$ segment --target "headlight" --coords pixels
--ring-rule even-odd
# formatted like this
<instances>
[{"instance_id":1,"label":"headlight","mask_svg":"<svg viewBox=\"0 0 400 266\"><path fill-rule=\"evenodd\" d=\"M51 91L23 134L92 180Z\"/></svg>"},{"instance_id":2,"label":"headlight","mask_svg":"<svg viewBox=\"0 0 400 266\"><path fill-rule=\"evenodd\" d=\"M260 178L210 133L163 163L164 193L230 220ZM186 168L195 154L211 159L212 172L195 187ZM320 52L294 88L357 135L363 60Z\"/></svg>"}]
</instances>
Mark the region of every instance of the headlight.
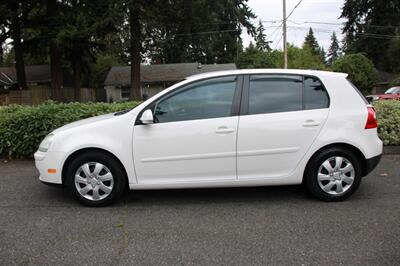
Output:
<instances>
[{"instance_id":1,"label":"headlight","mask_svg":"<svg viewBox=\"0 0 400 266\"><path fill-rule=\"evenodd\" d=\"M38 150L42 152L47 152L50 147L51 144L54 137L54 135L52 134L50 134L46 136L39 146Z\"/></svg>"}]
</instances>

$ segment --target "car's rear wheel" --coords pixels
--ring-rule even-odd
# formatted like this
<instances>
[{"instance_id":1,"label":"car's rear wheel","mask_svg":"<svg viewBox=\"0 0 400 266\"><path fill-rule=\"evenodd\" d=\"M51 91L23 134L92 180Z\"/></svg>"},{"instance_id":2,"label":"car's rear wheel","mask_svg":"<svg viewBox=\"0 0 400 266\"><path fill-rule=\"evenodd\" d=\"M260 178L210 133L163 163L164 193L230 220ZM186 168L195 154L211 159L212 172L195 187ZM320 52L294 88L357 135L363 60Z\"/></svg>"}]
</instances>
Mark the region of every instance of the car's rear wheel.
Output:
<instances>
[{"instance_id":1,"label":"car's rear wheel","mask_svg":"<svg viewBox=\"0 0 400 266\"><path fill-rule=\"evenodd\" d=\"M341 148L329 148L319 153L311 159L305 172L304 182L309 192L317 198L326 201L338 201L346 199L356 191L361 181L361 165L359 159L349 150Z\"/></svg>"},{"instance_id":2,"label":"car's rear wheel","mask_svg":"<svg viewBox=\"0 0 400 266\"><path fill-rule=\"evenodd\" d=\"M66 176L66 182L69 189L75 197L77 199L82 203L89 206L105 206L114 203L123 193L127 184L126 174L121 165L117 160L108 154L96 152L87 152L73 159L67 167Z\"/></svg>"}]
</instances>

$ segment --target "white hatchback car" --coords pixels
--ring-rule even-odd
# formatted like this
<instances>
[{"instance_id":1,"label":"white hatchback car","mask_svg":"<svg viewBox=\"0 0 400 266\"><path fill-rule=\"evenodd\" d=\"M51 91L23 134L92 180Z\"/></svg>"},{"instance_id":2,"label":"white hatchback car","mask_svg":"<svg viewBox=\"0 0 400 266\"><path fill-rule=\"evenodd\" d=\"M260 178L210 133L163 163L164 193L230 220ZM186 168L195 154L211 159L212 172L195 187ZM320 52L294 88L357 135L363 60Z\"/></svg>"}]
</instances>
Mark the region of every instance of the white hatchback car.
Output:
<instances>
[{"instance_id":1,"label":"white hatchback car","mask_svg":"<svg viewBox=\"0 0 400 266\"><path fill-rule=\"evenodd\" d=\"M377 123L374 110L359 92L346 78L347 74L320 71L269 69L239 70L208 73L189 77L154 96L131 110L91 118L69 124L54 131L44 139L35 155L36 166L42 182L66 185L77 199L89 206L103 206L116 201L126 189L160 189L241 186L293 185L303 183L310 193L321 200L332 201L342 200L353 194L359 185L362 177L368 174L379 162L382 151L382 143L377 134Z\"/></svg>"}]
</instances>

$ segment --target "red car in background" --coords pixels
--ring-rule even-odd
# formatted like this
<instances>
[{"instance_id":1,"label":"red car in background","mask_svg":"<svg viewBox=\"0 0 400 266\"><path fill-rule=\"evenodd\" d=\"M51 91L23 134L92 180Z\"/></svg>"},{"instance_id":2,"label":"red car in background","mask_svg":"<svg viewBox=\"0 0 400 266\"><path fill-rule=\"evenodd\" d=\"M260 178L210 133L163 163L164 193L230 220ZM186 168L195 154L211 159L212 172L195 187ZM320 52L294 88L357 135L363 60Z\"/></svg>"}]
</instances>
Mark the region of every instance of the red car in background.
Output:
<instances>
[{"instance_id":1,"label":"red car in background","mask_svg":"<svg viewBox=\"0 0 400 266\"><path fill-rule=\"evenodd\" d=\"M398 87L393 87L389 89L383 94L370 95L366 96L367 100L370 102L371 102L379 100L400 100L400 86L396 86Z\"/></svg>"}]
</instances>

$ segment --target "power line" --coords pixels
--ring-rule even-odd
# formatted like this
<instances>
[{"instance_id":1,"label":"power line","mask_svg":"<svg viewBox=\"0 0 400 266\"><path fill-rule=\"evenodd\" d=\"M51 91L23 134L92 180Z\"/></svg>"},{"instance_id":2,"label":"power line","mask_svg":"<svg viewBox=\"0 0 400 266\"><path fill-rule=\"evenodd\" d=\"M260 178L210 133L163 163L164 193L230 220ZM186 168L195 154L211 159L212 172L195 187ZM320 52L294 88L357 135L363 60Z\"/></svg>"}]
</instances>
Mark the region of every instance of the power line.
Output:
<instances>
[{"instance_id":1,"label":"power line","mask_svg":"<svg viewBox=\"0 0 400 266\"><path fill-rule=\"evenodd\" d=\"M396 35L380 34L373 33L367 32L361 32L359 33L355 33L355 35L359 35L372 38L381 39L396 39L400 38L400 35ZM335 32L337 31L326 29L314 28L312 29L316 32L329 33ZM309 29L306 27L294 26L290 26L287 28L296 29Z\"/></svg>"},{"instance_id":2,"label":"power line","mask_svg":"<svg viewBox=\"0 0 400 266\"><path fill-rule=\"evenodd\" d=\"M297 8L301 3L303 0L300 0L295 6L286 18L286 20L290 17Z\"/></svg>"},{"instance_id":3,"label":"power line","mask_svg":"<svg viewBox=\"0 0 400 266\"><path fill-rule=\"evenodd\" d=\"M281 36L283 35L277 34L276 35L273 39L272 42L275 43L276 39L280 37ZM275 32L278 33L278 32L279 31ZM271 41L270 39L269 41ZM272 39L272 36L271 37Z\"/></svg>"},{"instance_id":4,"label":"power line","mask_svg":"<svg viewBox=\"0 0 400 266\"><path fill-rule=\"evenodd\" d=\"M389 40L396 39L400 39L400 35L387 35L381 34L365 33L356 33L356 35L360 35L365 37L379 39L385 39Z\"/></svg>"},{"instance_id":5,"label":"power line","mask_svg":"<svg viewBox=\"0 0 400 266\"><path fill-rule=\"evenodd\" d=\"M276 28L270 35L269 37L272 38L273 35L277 32L279 32L277 31L281 28L282 24L277 27Z\"/></svg>"},{"instance_id":6,"label":"power line","mask_svg":"<svg viewBox=\"0 0 400 266\"><path fill-rule=\"evenodd\" d=\"M326 22L310 21L305 21L302 23L298 23L301 24L316 24L331 25L337 25L341 26L344 24L342 23L336 23Z\"/></svg>"},{"instance_id":7,"label":"power line","mask_svg":"<svg viewBox=\"0 0 400 266\"><path fill-rule=\"evenodd\" d=\"M268 20L270 21L265 20L261 20L262 23L280 23L283 21L281 20Z\"/></svg>"},{"instance_id":8,"label":"power line","mask_svg":"<svg viewBox=\"0 0 400 266\"><path fill-rule=\"evenodd\" d=\"M369 32L355 32L354 35L366 38L378 39L385 40L400 39L400 35L381 34L377 33ZM331 25L343 25L343 24L327 22L313 21L306 21L302 23L297 22L293 21L289 21L295 24L300 25L309 23L310 24ZM368 28L374 28L372 27L381 28L391 28L396 26L371 25L362 25ZM327 29L323 29L313 28L314 31L324 33L328 33L337 32L332 30ZM291 26L288 28L307 29L307 27L306 27ZM400 27L399 25L395 27Z\"/></svg>"},{"instance_id":9,"label":"power line","mask_svg":"<svg viewBox=\"0 0 400 266\"><path fill-rule=\"evenodd\" d=\"M196 35L211 34L218 33L235 32L240 32L240 30L239 29L235 29L233 30L224 30L214 31L198 32L193 33L177 34L173 35L173 37L180 36L187 36Z\"/></svg>"},{"instance_id":10,"label":"power line","mask_svg":"<svg viewBox=\"0 0 400 266\"><path fill-rule=\"evenodd\" d=\"M289 22L300 25L307 24L312 24L329 25L338 26L342 26L345 24L343 23L326 22L320 21L309 21L299 22L291 20L288 20ZM365 24L360 24L358 25L363 27L378 28L396 28L400 27L400 25L383 25Z\"/></svg>"},{"instance_id":11,"label":"power line","mask_svg":"<svg viewBox=\"0 0 400 266\"><path fill-rule=\"evenodd\" d=\"M273 50L275 50L278 46L279 45L281 40L282 40L283 36L282 34L276 43Z\"/></svg>"}]
</instances>

